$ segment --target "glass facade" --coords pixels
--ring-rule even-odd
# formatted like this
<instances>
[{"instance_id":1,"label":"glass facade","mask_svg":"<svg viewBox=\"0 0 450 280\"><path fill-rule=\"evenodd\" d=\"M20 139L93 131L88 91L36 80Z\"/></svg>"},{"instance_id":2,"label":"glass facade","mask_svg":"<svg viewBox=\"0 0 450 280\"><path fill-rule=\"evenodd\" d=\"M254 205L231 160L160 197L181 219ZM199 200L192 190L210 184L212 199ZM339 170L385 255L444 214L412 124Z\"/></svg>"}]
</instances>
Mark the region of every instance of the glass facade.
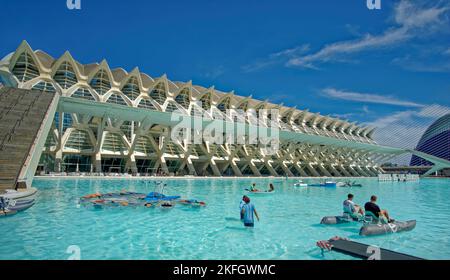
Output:
<instances>
[{"instance_id":1,"label":"glass facade","mask_svg":"<svg viewBox=\"0 0 450 280\"><path fill-rule=\"evenodd\" d=\"M440 118L429 127L423 135L420 140L416 148L416 150L435 156L441 158L445 159L450 161L450 113ZM430 162L417 156L413 155L411 159L410 166L430 166L434 164Z\"/></svg>"},{"instance_id":2,"label":"glass facade","mask_svg":"<svg viewBox=\"0 0 450 280\"><path fill-rule=\"evenodd\" d=\"M97 72L97 73L90 82L90 86L100 95L102 95L109 91L111 89L111 85L109 77L106 71L102 69L101 70Z\"/></svg>"},{"instance_id":3,"label":"glass facade","mask_svg":"<svg viewBox=\"0 0 450 280\"><path fill-rule=\"evenodd\" d=\"M40 75L38 68L35 62L31 56L31 55L26 52L23 52L19 57L17 61L12 70L12 72L20 82L25 82L37 77Z\"/></svg>"},{"instance_id":4,"label":"glass facade","mask_svg":"<svg viewBox=\"0 0 450 280\"><path fill-rule=\"evenodd\" d=\"M73 68L69 62L63 62L56 72L53 78L63 89L67 89L71 87L78 82L75 72Z\"/></svg>"},{"instance_id":5,"label":"glass facade","mask_svg":"<svg viewBox=\"0 0 450 280\"><path fill-rule=\"evenodd\" d=\"M82 155L78 155L68 154L63 157L62 170L64 172L90 172L94 170L92 163L92 157L90 156Z\"/></svg>"}]
</instances>

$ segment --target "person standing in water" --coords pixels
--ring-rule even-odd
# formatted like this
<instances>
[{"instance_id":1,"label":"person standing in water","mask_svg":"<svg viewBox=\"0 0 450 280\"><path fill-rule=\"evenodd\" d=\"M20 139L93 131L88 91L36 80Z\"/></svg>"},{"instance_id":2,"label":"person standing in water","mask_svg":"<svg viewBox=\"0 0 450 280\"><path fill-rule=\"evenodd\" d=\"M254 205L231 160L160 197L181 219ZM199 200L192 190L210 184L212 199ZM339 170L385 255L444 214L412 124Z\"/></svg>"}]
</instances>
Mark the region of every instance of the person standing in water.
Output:
<instances>
[{"instance_id":1,"label":"person standing in water","mask_svg":"<svg viewBox=\"0 0 450 280\"><path fill-rule=\"evenodd\" d=\"M268 192L272 192L276 190L275 189L272 183L269 184L269 188Z\"/></svg>"},{"instance_id":2,"label":"person standing in water","mask_svg":"<svg viewBox=\"0 0 450 280\"><path fill-rule=\"evenodd\" d=\"M256 217L259 222L259 216L254 206L250 201L250 199L249 197L245 197L244 200L245 203L241 210L243 217L244 226L249 227L254 227L254 216L256 216Z\"/></svg>"},{"instance_id":3,"label":"person standing in water","mask_svg":"<svg viewBox=\"0 0 450 280\"><path fill-rule=\"evenodd\" d=\"M239 208L240 212L240 220L242 221L244 220L244 216L242 212L242 209L246 203L245 201L247 197L248 198L245 194L240 202Z\"/></svg>"}]
</instances>

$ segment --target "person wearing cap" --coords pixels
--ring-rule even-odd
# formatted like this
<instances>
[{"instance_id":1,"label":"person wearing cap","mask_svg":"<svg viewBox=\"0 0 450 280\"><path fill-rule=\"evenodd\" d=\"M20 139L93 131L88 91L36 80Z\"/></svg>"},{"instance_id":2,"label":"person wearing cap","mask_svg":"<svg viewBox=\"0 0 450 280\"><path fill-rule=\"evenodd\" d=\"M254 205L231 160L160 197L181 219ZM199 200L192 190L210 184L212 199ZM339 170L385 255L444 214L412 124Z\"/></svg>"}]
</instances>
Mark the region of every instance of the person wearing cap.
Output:
<instances>
[{"instance_id":1,"label":"person wearing cap","mask_svg":"<svg viewBox=\"0 0 450 280\"><path fill-rule=\"evenodd\" d=\"M242 214L242 209L245 204L246 204L245 201L245 200L247 197L245 194L242 198L242 201L241 199L239 207L240 213L240 220L243 221L244 217L243 212Z\"/></svg>"},{"instance_id":2,"label":"person wearing cap","mask_svg":"<svg viewBox=\"0 0 450 280\"><path fill-rule=\"evenodd\" d=\"M259 217L257 212L254 206L250 201L250 198L246 196L243 199L245 203L242 208L241 211L242 216L243 214L243 218L244 226L249 227L254 227L254 217L255 215L257 219L259 222Z\"/></svg>"}]
</instances>

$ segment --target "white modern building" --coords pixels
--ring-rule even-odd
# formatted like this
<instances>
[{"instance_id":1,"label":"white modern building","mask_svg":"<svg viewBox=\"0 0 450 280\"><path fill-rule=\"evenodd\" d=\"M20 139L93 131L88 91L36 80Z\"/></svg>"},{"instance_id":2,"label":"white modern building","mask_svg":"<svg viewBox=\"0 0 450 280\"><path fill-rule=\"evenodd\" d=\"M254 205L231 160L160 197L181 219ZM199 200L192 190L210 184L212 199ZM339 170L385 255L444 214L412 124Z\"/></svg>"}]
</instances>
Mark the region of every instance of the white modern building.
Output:
<instances>
[{"instance_id":1,"label":"white modern building","mask_svg":"<svg viewBox=\"0 0 450 280\"><path fill-rule=\"evenodd\" d=\"M59 106L40 161L41 170L57 172L107 172L153 174L161 172L174 175L223 176L376 176L380 171L378 163L408 151L377 145L372 138L375 128L359 126L355 123L311 112L238 95L233 92L222 92L212 87L207 88L195 85L191 82L178 82L169 80L165 75L156 78L140 72L136 67L130 73L121 68L110 69L106 61L83 65L76 61L68 51L56 59L41 50L35 51L24 41L17 50L0 60L0 82L6 86L59 93ZM172 140L170 133L174 125L170 120L170 113L177 111L190 117L199 114L206 115L209 121L240 122L249 127L269 127L270 123L263 121L255 122L250 111L275 108L280 112L278 122L280 133L280 147L275 154L266 154L259 145L223 143L219 145L205 141L195 144ZM247 112L244 119L238 120L229 116L228 109L238 109Z\"/></svg>"}]
</instances>

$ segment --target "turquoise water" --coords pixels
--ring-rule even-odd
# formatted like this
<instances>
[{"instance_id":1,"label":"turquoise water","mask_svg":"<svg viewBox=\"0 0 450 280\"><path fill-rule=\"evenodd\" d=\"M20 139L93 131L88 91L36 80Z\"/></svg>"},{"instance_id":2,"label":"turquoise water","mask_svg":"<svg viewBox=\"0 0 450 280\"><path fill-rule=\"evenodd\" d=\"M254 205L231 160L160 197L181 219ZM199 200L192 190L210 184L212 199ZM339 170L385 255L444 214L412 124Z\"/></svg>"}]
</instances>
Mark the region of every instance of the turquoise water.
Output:
<instances>
[{"instance_id":1,"label":"turquoise water","mask_svg":"<svg viewBox=\"0 0 450 280\"><path fill-rule=\"evenodd\" d=\"M207 202L207 208L195 209L178 205L172 210L137 208L123 208L96 210L78 206L77 200L81 196L96 192L110 192L124 189L141 192L149 192L155 190L152 180L119 179L103 180L79 179L36 179L33 184L39 191L36 205L26 211L10 217L0 218L0 259L66 259L71 255L65 252L70 244L79 246L82 259L328 259L349 259L350 257L334 252L323 255L314 243L338 235L362 242L429 259L450 259L450 180L440 179L423 179L419 182L397 183L379 183L373 179L357 180L363 184L364 188L293 188L294 180L269 178L265 179L189 179L167 180L166 194L199 199ZM380 207L389 209L392 216L398 220L417 219L417 226L413 231L374 237L358 237L359 227L357 223L337 226L326 226L318 224L323 216L340 214L342 202L349 191L355 194L355 201L361 205L373 194L378 195ZM263 196L250 196L261 217L253 229L246 229L237 221L232 221L226 218L239 218L238 206L245 189L254 181L261 188L266 187L269 182L274 182L276 194Z\"/></svg>"}]
</instances>

